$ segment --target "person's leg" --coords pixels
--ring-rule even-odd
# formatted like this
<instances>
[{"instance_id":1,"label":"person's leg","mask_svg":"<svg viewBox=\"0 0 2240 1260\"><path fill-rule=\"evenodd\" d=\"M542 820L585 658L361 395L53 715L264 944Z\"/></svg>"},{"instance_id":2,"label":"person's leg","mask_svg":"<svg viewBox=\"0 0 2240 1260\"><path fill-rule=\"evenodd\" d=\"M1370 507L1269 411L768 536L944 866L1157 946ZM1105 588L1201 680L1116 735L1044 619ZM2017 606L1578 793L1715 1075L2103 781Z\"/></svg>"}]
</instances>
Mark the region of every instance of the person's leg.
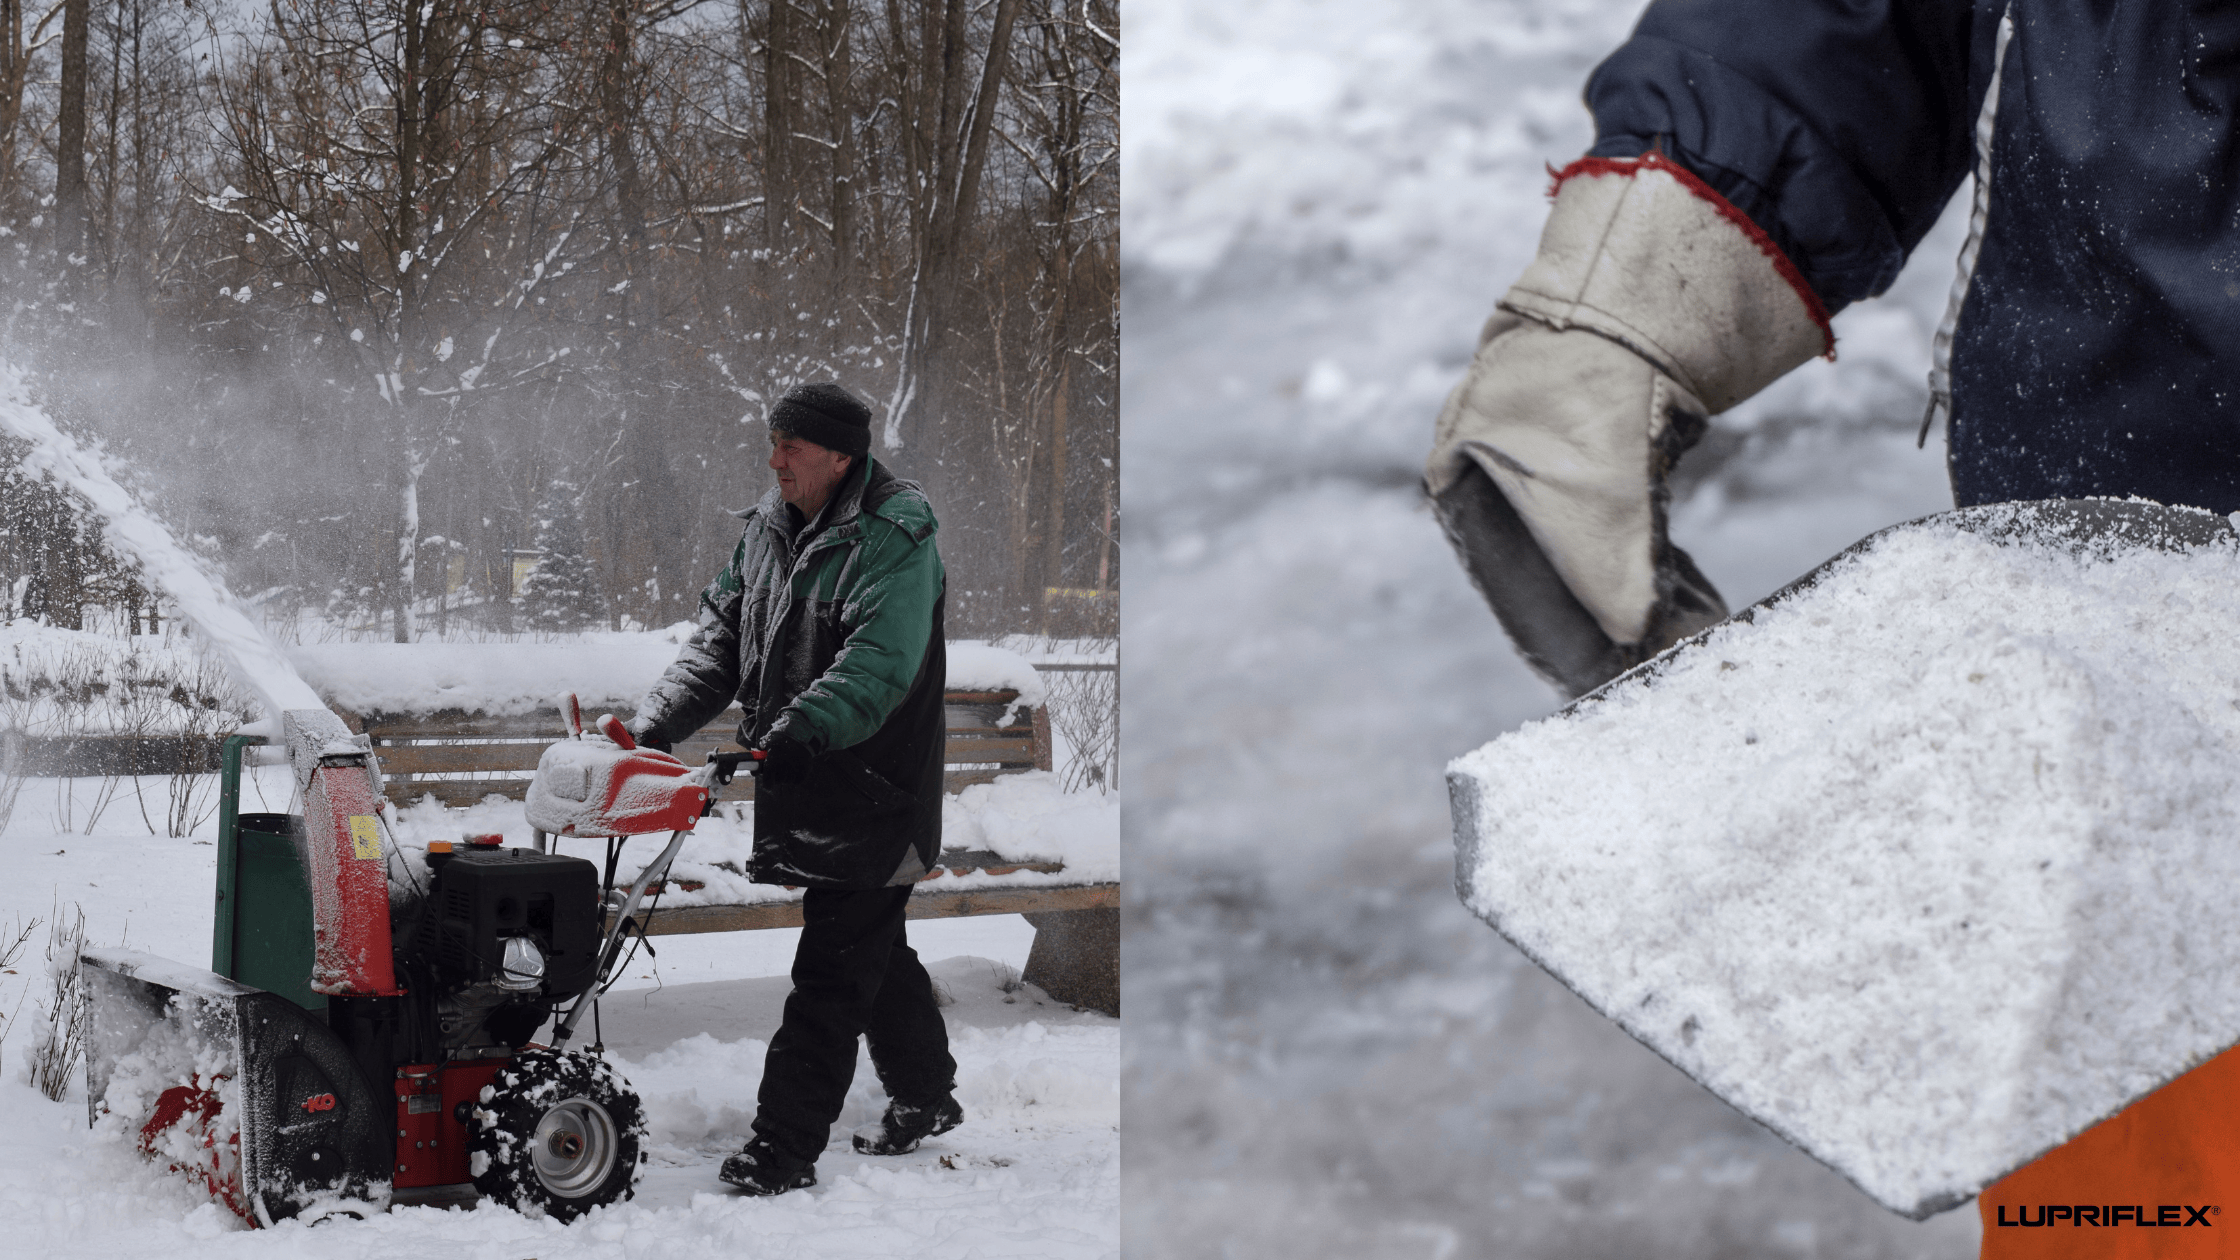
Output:
<instances>
[{"instance_id":1,"label":"person's leg","mask_svg":"<svg viewBox=\"0 0 2240 1260\"><path fill-rule=\"evenodd\" d=\"M789 1160L812 1164L822 1152L853 1078L857 1040L873 1020L887 976L910 887L854 891L810 888L803 901L804 923L792 972L794 987L785 1004L782 1023L768 1050L753 1128L757 1138Z\"/></svg>"},{"instance_id":2,"label":"person's leg","mask_svg":"<svg viewBox=\"0 0 2240 1260\"><path fill-rule=\"evenodd\" d=\"M866 1035L873 1066L890 1098L914 1103L931 1101L946 1096L954 1089L956 1065L949 1051L946 1025L935 998L931 979L913 948L908 944L906 927L897 930L892 946L885 979L876 998Z\"/></svg>"},{"instance_id":3,"label":"person's leg","mask_svg":"<svg viewBox=\"0 0 2240 1260\"><path fill-rule=\"evenodd\" d=\"M953 1096L956 1065L949 1052L945 1023L939 1011L929 976L903 933L898 933L867 1035L872 1061L891 1100L879 1122L858 1129L853 1136L854 1150L872 1155L900 1155L915 1150L923 1139L949 1131L964 1121L963 1111Z\"/></svg>"}]
</instances>

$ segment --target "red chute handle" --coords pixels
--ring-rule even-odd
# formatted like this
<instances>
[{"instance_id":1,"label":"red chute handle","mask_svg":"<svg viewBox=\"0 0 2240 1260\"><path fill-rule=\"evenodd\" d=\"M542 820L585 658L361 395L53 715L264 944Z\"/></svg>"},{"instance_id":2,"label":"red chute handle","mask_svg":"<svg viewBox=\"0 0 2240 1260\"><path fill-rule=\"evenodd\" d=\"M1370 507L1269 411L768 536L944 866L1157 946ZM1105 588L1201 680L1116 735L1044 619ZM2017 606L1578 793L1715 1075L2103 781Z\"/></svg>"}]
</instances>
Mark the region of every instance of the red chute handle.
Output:
<instances>
[{"instance_id":1,"label":"red chute handle","mask_svg":"<svg viewBox=\"0 0 2240 1260\"><path fill-rule=\"evenodd\" d=\"M572 737L580 737L583 730L581 707L576 693L570 692L563 695L560 705L568 733Z\"/></svg>"},{"instance_id":2,"label":"red chute handle","mask_svg":"<svg viewBox=\"0 0 2240 1260\"><path fill-rule=\"evenodd\" d=\"M634 750L637 746L635 739L627 730L621 720L610 714L603 714L597 721L597 730L625 751Z\"/></svg>"}]
</instances>

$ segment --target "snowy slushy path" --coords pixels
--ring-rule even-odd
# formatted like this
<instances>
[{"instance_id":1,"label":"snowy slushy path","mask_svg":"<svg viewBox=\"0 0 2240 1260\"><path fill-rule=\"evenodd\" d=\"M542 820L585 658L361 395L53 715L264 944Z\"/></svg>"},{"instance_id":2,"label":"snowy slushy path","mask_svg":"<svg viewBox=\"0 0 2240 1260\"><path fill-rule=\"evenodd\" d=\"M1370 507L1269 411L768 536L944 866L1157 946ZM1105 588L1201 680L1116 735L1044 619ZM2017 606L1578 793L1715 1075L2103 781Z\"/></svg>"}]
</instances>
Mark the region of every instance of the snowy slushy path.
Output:
<instances>
[{"instance_id":1,"label":"snowy slushy path","mask_svg":"<svg viewBox=\"0 0 2240 1260\"><path fill-rule=\"evenodd\" d=\"M380 1257L455 1255L501 1260L741 1254L762 1257L1027 1256L1090 1260L1118 1254L1120 1021L1041 1000L1038 989L1005 994L1001 982L1024 964L1034 930L1016 915L912 922L909 937L952 1002L946 1009L968 1123L908 1156L878 1160L848 1151L848 1130L875 1119L886 1101L865 1058L813 1189L768 1200L740 1198L715 1179L719 1162L746 1140L767 1041L781 1018L795 929L658 938L659 960L637 957L626 982L601 1004L607 1049L649 1105L650 1155L634 1201L566 1227L501 1210L408 1209L367 1221L249 1233L178 1180L87 1130L82 1075L64 1103L47 1102L21 1079L33 1027L32 1002L0 1048L0 1254L49 1257ZM91 941L132 946L197 966L209 960L215 825L186 840L147 836L127 787L89 835L55 833L55 781L30 780L0 848L0 925L49 917L54 904L83 906ZM0 975L0 1018L17 1011L19 997L43 978L43 927L13 975ZM284 768L258 773L279 809L288 791ZM97 780L77 780L80 825ZM164 780L143 780L153 804L163 801Z\"/></svg>"},{"instance_id":2,"label":"snowy slushy path","mask_svg":"<svg viewBox=\"0 0 2240 1260\"><path fill-rule=\"evenodd\" d=\"M1972 1257L1978 1233L1972 1206L1919 1225L1899 1219L1679 1075L1532 966L1456 902L1443 764L1557 703L1513 656L1451 556L1416 487L1433 417L1499 291L1528 261L1544 212L1545 164L1576 157L1590 137L1577 94L1588 70L1629 29L1639 5L1619 0L1441 0L1363 5L1324 0L1144 1L1128 6L1125 142L1126 711L1128 881L1125 1246L1130 1256ZM1839 317L1840 364L1812 364L1720 424L1686 466L1674 530L1736 606L1762 596L1876 527L1950 506L1939 450L1914 451L1929 341L1959 243L1949 215L1892 295Z\"/></svg>"}]
</instances>

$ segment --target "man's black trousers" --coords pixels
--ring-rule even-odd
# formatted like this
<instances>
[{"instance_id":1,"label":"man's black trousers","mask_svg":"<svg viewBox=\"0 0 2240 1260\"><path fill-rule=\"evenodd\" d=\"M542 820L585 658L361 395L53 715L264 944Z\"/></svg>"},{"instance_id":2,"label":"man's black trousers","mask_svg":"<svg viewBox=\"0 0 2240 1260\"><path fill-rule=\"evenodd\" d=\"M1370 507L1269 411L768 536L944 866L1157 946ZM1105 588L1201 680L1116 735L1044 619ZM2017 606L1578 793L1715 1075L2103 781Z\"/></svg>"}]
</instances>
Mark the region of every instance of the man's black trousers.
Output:
<instances>
[{"instance_id":1,"label":"man's black trousers","mask_svg":"<svg viewBox=\"0 0 2240 1260\"><path fill-rule=\"evenodd\" d=\"M788 1157L813 1162L821 1154L854 1076L857 1038L867 1037L874 1067L891 1100L909 1103L934 1102L953 1090L955 1065L929 976L905 937L905 909L912 886L869 890L808 889L803 902L804 923L791 974L794 987L785 1004L782 1025L769 1045L753 1131Z\"/></svg>"}]
</instances>

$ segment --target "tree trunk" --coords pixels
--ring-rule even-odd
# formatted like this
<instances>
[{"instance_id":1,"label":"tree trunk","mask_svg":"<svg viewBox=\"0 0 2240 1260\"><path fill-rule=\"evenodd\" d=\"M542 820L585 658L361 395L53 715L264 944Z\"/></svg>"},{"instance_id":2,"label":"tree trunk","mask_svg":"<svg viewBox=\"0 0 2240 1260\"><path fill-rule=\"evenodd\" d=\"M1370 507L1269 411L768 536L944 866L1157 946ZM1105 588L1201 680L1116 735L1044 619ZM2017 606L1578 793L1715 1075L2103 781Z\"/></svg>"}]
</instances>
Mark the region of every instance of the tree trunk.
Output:
<instances>
[{"instance_id":1,"label":"tree trunk","mask_svg":"<svg viewBox=\"0 0 2240 1260\"><path fill-rule=\"evenodd\" d=\"M829 21L824 34L826 83L832 141L831 223L834 254L831 269L833 310L839 311L853 292L854 256L856 245L854 174L856 163L854 106L851 82L852 62L849 0L832 0L828 7Z\"/></svg>"},{"instance_id":2,"label":"tree trunk","mask_svg":"<svg viewBox=\"0 0 2240 1260\"><path fill-rule=\"evenodd\" d=\"M977 210L978 191L1020 0L998 0L977 88L966 108L966 0L950 0L947 18L930 61L939 90L940 112L927 181L931 191L931 207L917 239L897 385L882 438L890 451L916 448L916 476L936 481L945 371L942 357L956 297L958 255Z\"/></svg>"},{"instance_id":3,"label":"tree trunk","mask_svg":"<svg viewBox=\"0 0 2240 1260\"><path fill-rule=\"evenodd\" d=\"M85 243L86 189L85 174L88 13L90 0L65 0L56 158L57 172L55 241L59 264L68 272L70 256L82 253Z\"/></svg>"},{"instance_id":4,"label":"tree trunk","mask_svg":"<svg viewBox=\"0 0 2240 1260\"><path fill-rule=\"evenodd\" d=\"M397 556L397 579L393 587L394 610L393 629L395 643L411 643L416 637L414 622L415 563L418 540L418 481L424 467L423 462L408 455L405 480L400 496L400 525Z\"/></svg>"},{"instance_id":5,"label":"tree trunk","mask_svg":"<svg viewBox=\"0 0 2240 1260\"><path fill-rule=\"evenodd\" d=\"M22 0L0 0L0 202L6 201L14 191L14 177L17 171L18 132L28 69L32 58L24 48L24 17Z\"/></svg>"},{"instance_id":6,"label":"tree trunk","mask_svg":"<svg viewBox=\"0 0 2240 1260\"><path fill-rule=\"evenodd\" d=\"M1044 568L1044 586L1049 587L1065 587L1064 553L1067 474L1067 424L1070 392L1071 356L1066 354L1061 362L1056 389L1051 404L1051 447L1049 493L1050 509Z\"/></svg>"},{"instance_id":7,"label":"tree trunk","mask_svg":"<svg viewBox=\"0 0 2240 1260\"><path fill-rule=\"evenodd\" d=\"M634 145L635 110L631 90L631 61L634 54L636 0L610 0L605 45L599 69L599 102L609 164L615 183L615 235L622 287L607 286L616 299L613 313L620 326L615 335L626 340L636 340L634 312L641 307L646 295L641 292L639 256L646 230L643 184Z\"/></svg>"},{"instance_id":8,"label":"tree trunk","mask_svg":"<svg viewBox=\"0 0 2240 1260\"><path fill-rule=\"evenodd\" d=\"M434 6L407 5L396 107L397 131L397 183L393 257L396 273L396 344L386 369L403 468L392 632L397 643L414 641L415 561L418 527L417 484L426 464L414 446L415 341L420 334L410 272L419 260L417 178L423 138L422 79L428 55L428 19Z\"/></svg>"},{"instance_id":9,"label":"tree trunk","mask_svg":"<svg viewBox=\"0 0 2240 1260\"><path fill-rule=\"evenodd\" d=\"M795 73L788 54L794 46L794 22L788 0L770 0L764 43L765 115L764 189L765 244L775 262L783 258L790 233L790 206L795 185L790 160L791 134L795 129Z\"/></svg>"}]
</instances>

